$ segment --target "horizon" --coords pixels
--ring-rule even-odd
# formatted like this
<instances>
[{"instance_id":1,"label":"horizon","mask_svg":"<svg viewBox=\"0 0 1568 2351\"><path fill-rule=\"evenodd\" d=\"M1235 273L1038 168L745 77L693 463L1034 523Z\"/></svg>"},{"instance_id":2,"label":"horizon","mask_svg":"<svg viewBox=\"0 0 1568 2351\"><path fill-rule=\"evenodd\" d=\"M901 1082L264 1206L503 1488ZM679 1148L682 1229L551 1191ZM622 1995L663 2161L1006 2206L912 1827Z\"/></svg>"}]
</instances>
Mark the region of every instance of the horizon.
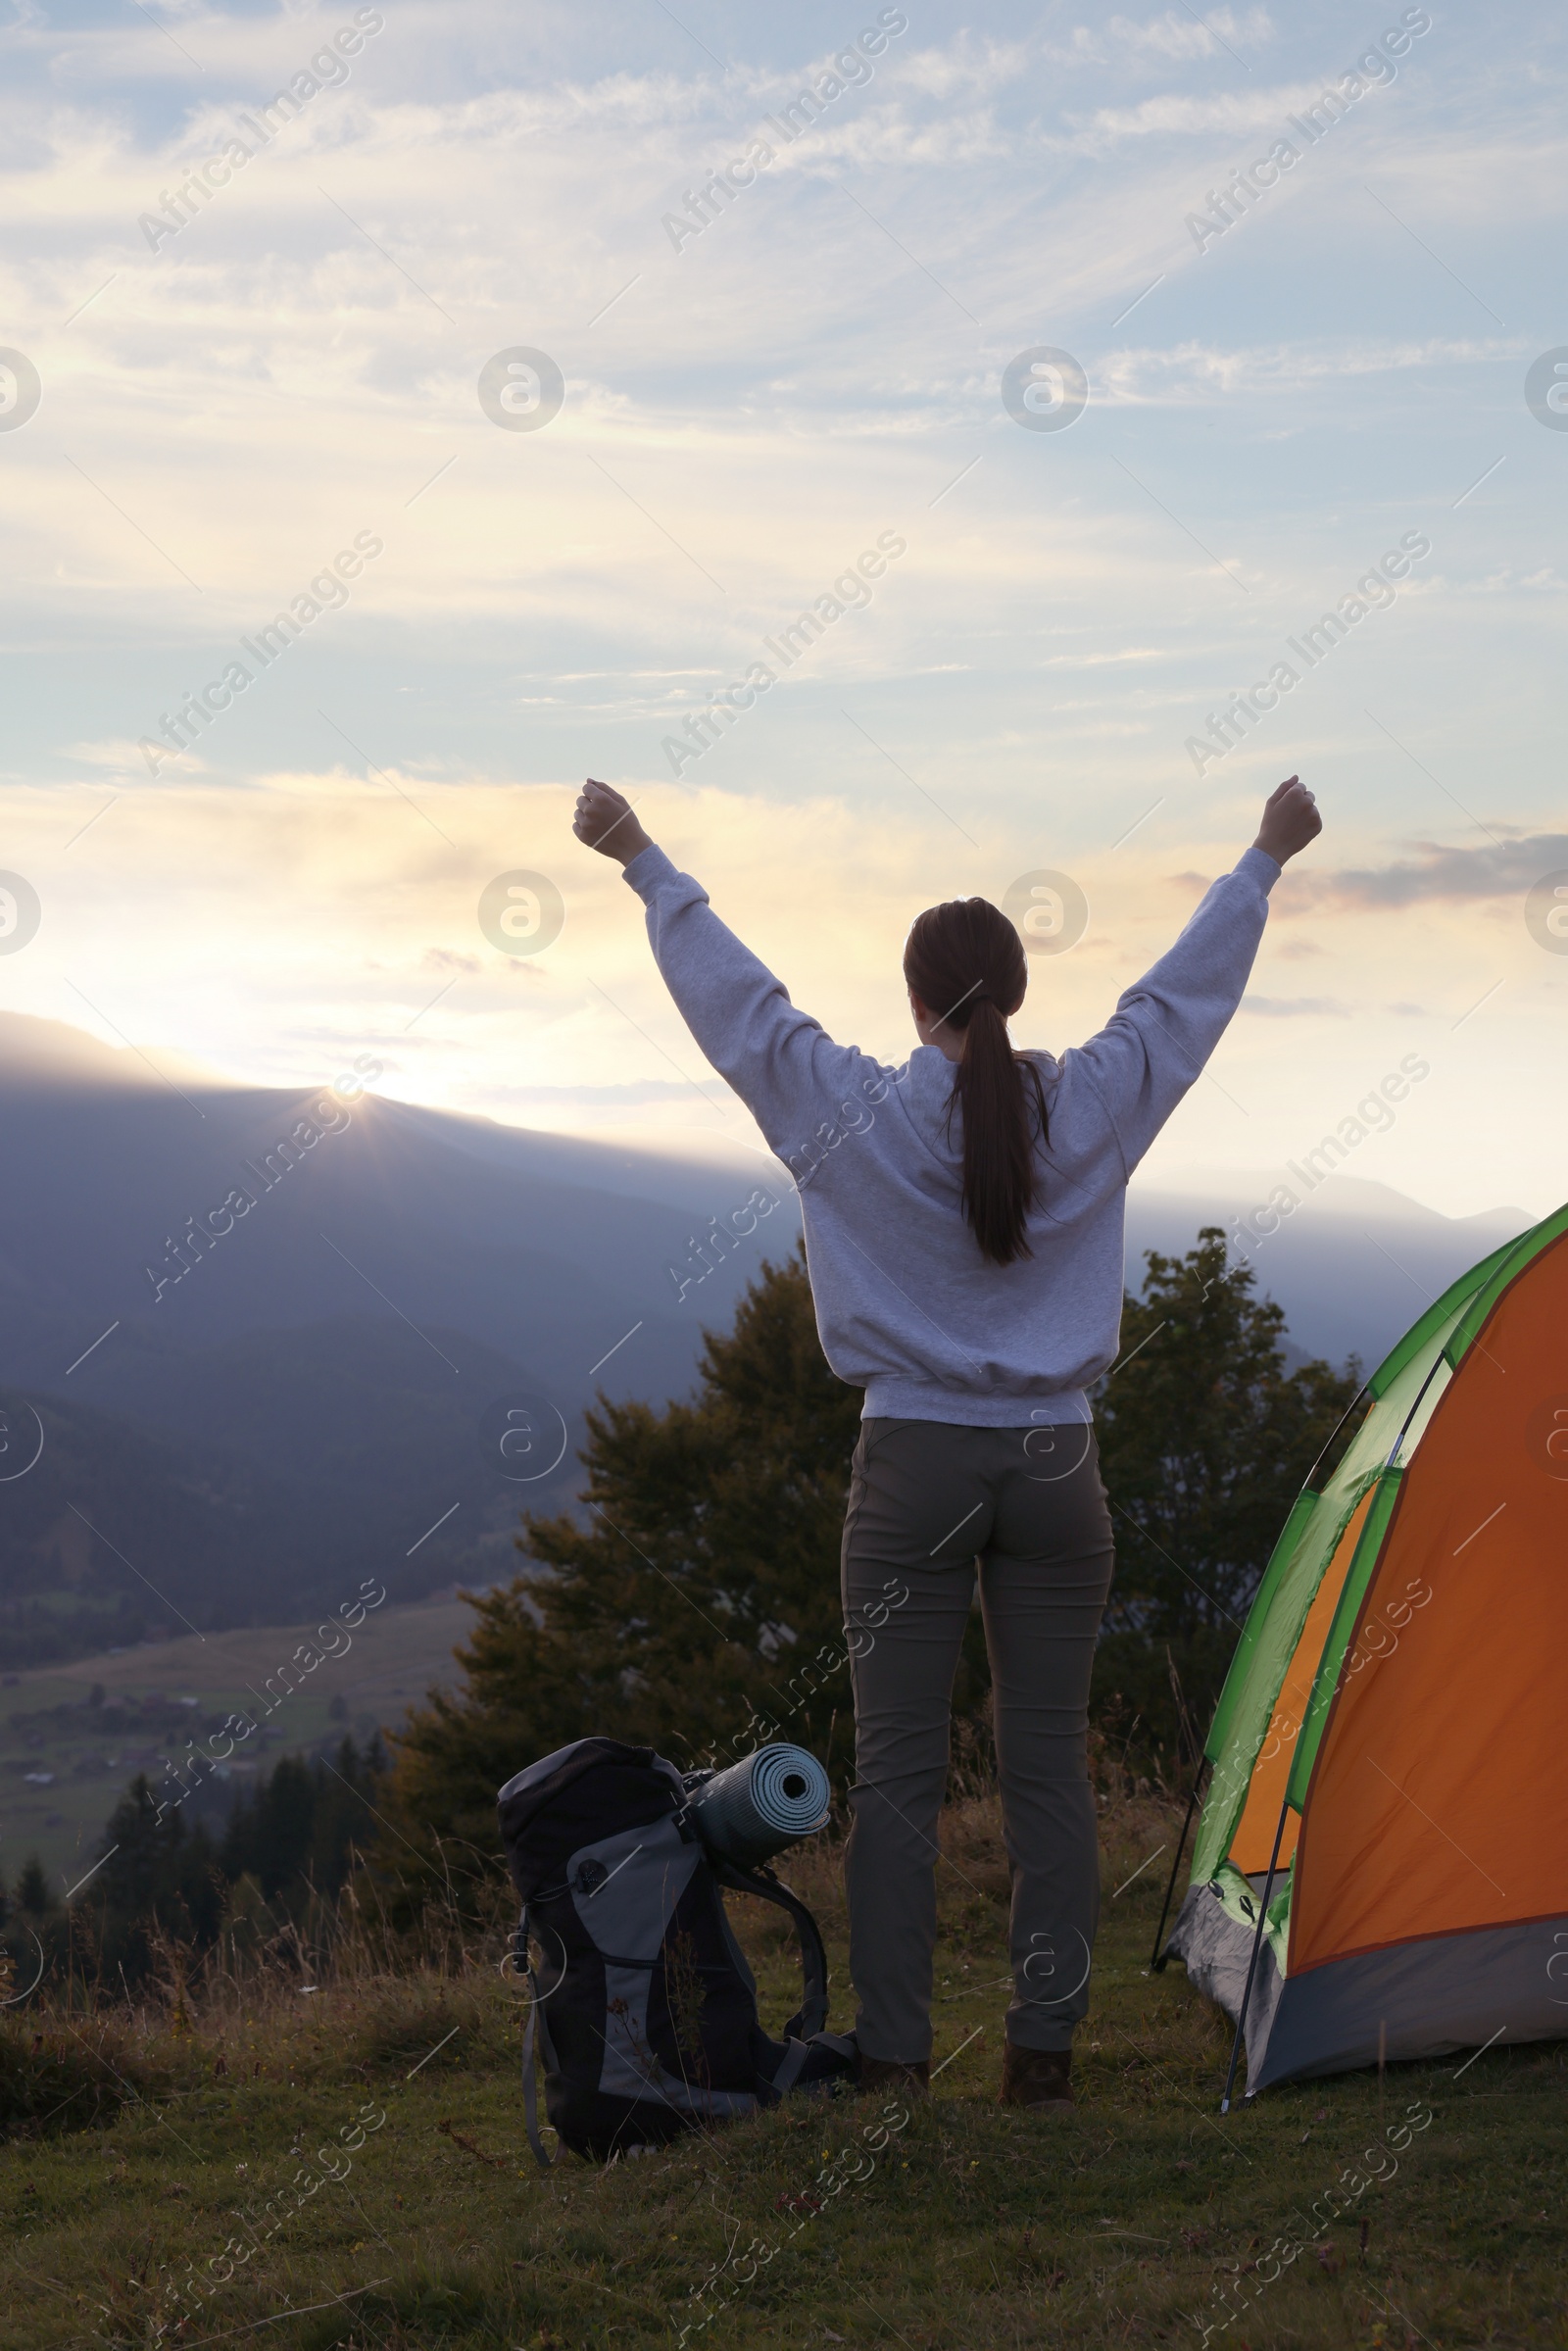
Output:
<instances>
[{"instance_id":1,"label":"horizon","mask_svg":"<svg viewBox=\"0 0 1568 2351\"><path fill-rule=\"evenodd\" d=\"M344 1082L361 1089L359 1096L339 1095L343 1101L378 1102L464 1119L479 1119L513 1134L585 1146L597 1151L634 1150L655 1164L679 1160L699 1165L716 1148L733 1153L736 1166L747 1165L746 1153L771 1157L740 1102L732 1097L735 1110L756 1141L721 1127L686 1128L661 1123L643 1126L576 1128L531 1122L491 1111L457 1108L402 1095L381 1076L341 1072L338 1081L246 1080L196 1063L154 1041L146 1046L111 1045L83 1027L0 1010L0 1070L19 1021L65 1034L95 1050L85 1075L67 1058L29 1060L28 1073L40 1069L50 1078L77 1076L88 1085L99 1072L155 1096L160 1087L177 1092L171 1070L189 1084L217 1091L274 1090L283 1094L334 1093ZM1131 1175L1128 1195L1197 1202L1210 1197L1218 1207L1253 1190L1265 1209L1272 1188L1286 1183L1303 1207L1320 1186L1333 1182L1326 1204L1332 1204L1348 1183L1352 1196L1345 1213L1378 1213L1370 1196L1448 1221L1539 1222L1560 1202L1526 1208L1511 1200L1494 1200L1455 1219L1427 1200L1388 1183L1356 1162L1353 1143L1335 1156L1325 1156L1328 1136L1302 1149L1302 1158L1274 1165L1217 1165L1163 1160L1151 1175L1147 1159ZM1362 1131L1368 1141L1380 1130L1370 1125Z\"/></svg>"}]
</instances>

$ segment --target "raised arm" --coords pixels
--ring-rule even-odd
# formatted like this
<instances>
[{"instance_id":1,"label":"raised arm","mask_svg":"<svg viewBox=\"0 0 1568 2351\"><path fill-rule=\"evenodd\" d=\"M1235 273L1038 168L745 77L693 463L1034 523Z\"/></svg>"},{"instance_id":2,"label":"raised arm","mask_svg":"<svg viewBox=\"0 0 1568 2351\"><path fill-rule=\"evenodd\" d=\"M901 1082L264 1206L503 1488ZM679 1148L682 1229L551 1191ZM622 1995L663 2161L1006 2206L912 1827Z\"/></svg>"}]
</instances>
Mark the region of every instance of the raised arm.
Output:
<instances>
[{"instance_id":1,"label":"raised arm","mask_svg":"<svg viewBox=\"0 0 1568 2351\"><path fill-rule=\"evenodd\" d=\"M1206 1063L1243 997L1266 921L1268 893L1285 861L1306 846L1323 828L1313 795L1293 775L1270 796L1255 842L1244 855L1233 872L1214 882L1172 949L1122 998L1106 1027L1073 1054L1104 1104L1129 1175Z\"/></svg>"},{"instance_id":2,"label":"raised arm","mask_svg":"<svg viewBox=\"0 0 1568 2351\"><path fill-rule=\"evenodd\" d=\"M590 778L577 801L573 828L578 839L624 867L626 880L646 905L650 944L671 996L703 1053L751 1109L769 1145L800 1179L821 1154L812 1145L823 1129L849 1130L870 1121L869 1104L885 1098L887 1075L871 1057L832 1042L815 1020L793 1005L781 981L714 915L700 883L679 871L650 838L622 794Z\"/></svg>"}]
</instances>

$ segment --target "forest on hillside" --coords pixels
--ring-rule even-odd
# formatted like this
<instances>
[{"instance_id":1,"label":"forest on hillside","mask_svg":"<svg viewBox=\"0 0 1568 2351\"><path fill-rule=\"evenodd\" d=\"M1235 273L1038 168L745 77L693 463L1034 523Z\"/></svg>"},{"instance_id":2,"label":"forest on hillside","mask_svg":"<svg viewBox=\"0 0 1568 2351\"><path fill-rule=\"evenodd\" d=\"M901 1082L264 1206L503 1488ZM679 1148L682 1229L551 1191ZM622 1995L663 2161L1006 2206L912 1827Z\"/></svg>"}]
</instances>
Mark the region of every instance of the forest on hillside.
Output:
<instances>
[{"instance_id":1,"label":"forest on hillside","mask_svg":"<svg viewBox=\"0 0 1568 2351\"><path fill-rule=\"evenodd\" d=\"M838 1543L861 1396L831 1374L819 1347L805 1261L799 1249L752 1282L728 1330L708 1333L695 1395L665 1408L603 1401L589 1419L578 1505L522 1520L519 1573L472 1598L473 1631L458 1656L463 1678L365 1750L346 1739L335 1757L280 1759L215 1828L158 1800L139 1777L109 1818L85 1891L66 1911L33 1862L0 1895L13 1967L24 1971L41 1949L52 1972L129 1985L230 1935L306 1952L357 1872L393 1916L412 1917L433 1884L499 1882L494 1791L524 1763L573 1739L600 1732L658 1746L685 1769L741 1755L769 1737L796 1739L821 1755L841 1792L852 1768L850 1665L838 1596ZM1149 1252L1143 1293L1125 1300L1121 1355L1095 1395L1101 1460L1116 1530L1117 1573L1097 1660L1091 1714L1098 1745L1154 1786L1175 1787L1193 1768L1252 1593L1299 1486L1327 1448L1347 1441L1360 1369L1287 1363L1285 1319L1210 1227L1182 1257ZM990 1766L989 1673L976 1610L955 1691L956 1758L984 1779Z\"/></svg>"}]
</instances>

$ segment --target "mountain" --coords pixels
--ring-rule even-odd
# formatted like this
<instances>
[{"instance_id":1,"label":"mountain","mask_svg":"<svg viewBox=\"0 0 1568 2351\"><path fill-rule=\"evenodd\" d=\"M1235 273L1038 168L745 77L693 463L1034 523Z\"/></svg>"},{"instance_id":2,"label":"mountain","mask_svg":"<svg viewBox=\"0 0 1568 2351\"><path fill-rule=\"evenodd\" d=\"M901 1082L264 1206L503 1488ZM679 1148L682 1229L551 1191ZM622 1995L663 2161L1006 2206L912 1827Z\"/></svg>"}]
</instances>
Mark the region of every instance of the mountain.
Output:
<instances>
[{"instance_id":1,"label":"mountain","mask_svg":"<svg viewBox=\"0 0 1568 2351\"><path fill-rule=\"evenodd\" d=\"M515 1130L373 1098L224 1086L159 1053L157 1069L58 1024L0 1016L7 1211L0 1232L0 1614L15 1663L40 1662L160 1629L278 1621L338 1602L372 1576L399 1598L511 1572L511 1535L521 1506L559 1507L574 1493L583 1412L596 1390L662 1400L691 1385L703 1323L724 1323L763 1252L788 1249L800 1226L780 1174L752 1153L695 1137L686 1158ZM693 1240L760 1187L779 1201L740 1250L705 1273Z\"/></svg>"},{"instance_id":2,"label":"mountain","mask_svg":"<svg viewBox=\"0 0 1568 2351\"><path fill-rule=\"evenodd\" d=\"M171 1056L111 1049L60 1023L0 1014L5 1213L0 1220L0 1633L13 1665L39 1664L191 1629L278 1623L336 1606L371 1579L399 1600L510 1573L518 1509L563 1507L576 1492L583 1414L597 1391L660 1402L691 1387L704 1324L723 1326L762 1257L793 1247L800 1216L775 1161L694 1131L681 1155L523 1130L378 1099L345 1079L339 1093L231 1086ZM1337 1361L1352 1350L1373 1364L1438 1290L1528 1220L1521 1210L1448 1220L1382 1186L1336 1174L1272 1237L1248 1242L1262 1287L1286 1308L1294 1345ZM1128 1209L1128 1281L1141 1287L1144 1249L1186 1250L1202 1223L1239 1231L1275 1179L1229 1174L1134 1187ZM739 1249L705 1271L697 1240L754 1197L773 1204Z\"/></svg>"},{"instance_id":3,"label":"mountain","mask_svg":"<svg viewBox=\"0 0 1568 2351\"><path fill-rule=\"evenodd\" d=\"M1245 1252L1259 1287L1285 1309L1293 1348L1339 1363L1353 1352L1370 1372L1428 1304L1469 1267L1537 1221L1525 1209L1504 1208L1460 1218L1445 1217L1382 1183L1335 1172L1283 1220L1257 1213L1281 1180L1279 1174L1199 1170L1155 1184L1135 1181L1128 1198L1126 1263L1129 1288L1142 1288L1145 1251L1184 1252L1200 1225L1218 1225L1231 1240L1233 1257Z\"/></svg>"}]
</instances>

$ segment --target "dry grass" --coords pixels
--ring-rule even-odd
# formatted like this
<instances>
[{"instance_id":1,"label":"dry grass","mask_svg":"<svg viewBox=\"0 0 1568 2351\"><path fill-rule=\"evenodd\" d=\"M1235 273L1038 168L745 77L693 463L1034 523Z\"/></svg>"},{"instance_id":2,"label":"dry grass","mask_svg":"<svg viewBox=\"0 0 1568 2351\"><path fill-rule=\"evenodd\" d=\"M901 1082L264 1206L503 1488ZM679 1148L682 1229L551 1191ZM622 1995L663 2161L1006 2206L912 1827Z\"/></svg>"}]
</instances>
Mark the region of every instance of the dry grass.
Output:
<instances>
[{"instance_id":1,"label":"dry grass","mask_svg":"<svg viewBox=\"0 0 1568 2351\"><path fill-rule=\"evenodd\" d=\"M1281 2089L1221 2124L1216 2112L1228 2034L1180 1976L1145 1974L1165 1859L1108 1897L1176 1828L1172 1807L1122 1787L1102 1812L1105 1907L1091 2011L1076 2063L1082 2104L1070 2118L1035 2118L997 2108L1007 1885L994 1801L971 1794L946 1816L939 1971L937 2093L868 2161L874 2103L797 2104L650 2158L599 2170L568 2160L542 2177L525 2149L518 2080L520 2001L500 1974L505 1913L480 1931L448 1913L418 1955L353 1916L331 1965L303 1991L297 1954L226 1952L215 1971L111 2016L24 2015L4 2028L0 2069L13 2132L0 2177L8 2242L0 2351L246 2342L297 2351L504 2351L674 2344L784 2346L836 2342L978 2347L1138 2342L1261 2346L1561 2345L1567 2064L1562 2044L1487 2055L1457 2079L1454 2061ZM1343 2223L1280 2267L1306 2205L1410 2104L1435 2118ZM835 1970L835 2023L850 2022L838 1852L826 1838L796 1856L787 1876L819 1915ZM778 1914L740 1900L735 1909L774 2026L793 2004L799 1980ZM297 2178L319 2188L269 2236L264 2209ZM852 2145L862 2177L832 2192Z\"/></svg>"}]
</instances>

